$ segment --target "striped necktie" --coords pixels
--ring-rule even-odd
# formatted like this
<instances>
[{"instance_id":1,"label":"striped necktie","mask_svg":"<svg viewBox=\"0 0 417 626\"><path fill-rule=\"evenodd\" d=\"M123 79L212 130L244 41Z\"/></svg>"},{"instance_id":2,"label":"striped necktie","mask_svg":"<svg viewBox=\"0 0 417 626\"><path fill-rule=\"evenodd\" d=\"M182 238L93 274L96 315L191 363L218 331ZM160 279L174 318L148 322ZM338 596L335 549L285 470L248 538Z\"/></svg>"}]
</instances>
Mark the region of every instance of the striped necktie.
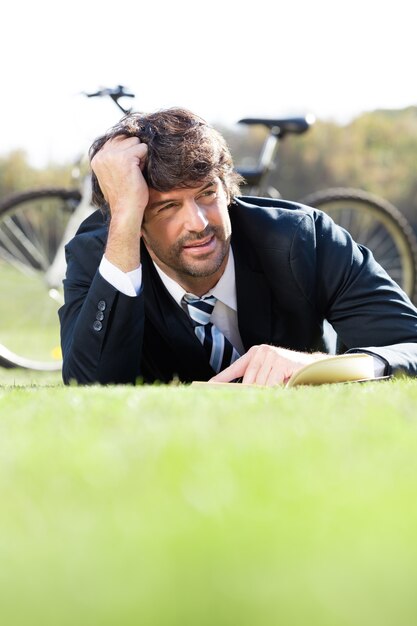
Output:
<instances>
[{"instance_id":1,"label":"striped necktie","mask_svg":"<svg viewBox=\"0 0 417 626\"><path fill-rule=\"evenodd\" d=\"M216 301L216 297L210 296L199 298L192 294L185 294L182 300L186 303L190 317L194 323L195 334L203 345L208 355L210 364L214 371L218 373L233 363L240 355L230 342L210 320Z\"/></svg>"}]
</instances>

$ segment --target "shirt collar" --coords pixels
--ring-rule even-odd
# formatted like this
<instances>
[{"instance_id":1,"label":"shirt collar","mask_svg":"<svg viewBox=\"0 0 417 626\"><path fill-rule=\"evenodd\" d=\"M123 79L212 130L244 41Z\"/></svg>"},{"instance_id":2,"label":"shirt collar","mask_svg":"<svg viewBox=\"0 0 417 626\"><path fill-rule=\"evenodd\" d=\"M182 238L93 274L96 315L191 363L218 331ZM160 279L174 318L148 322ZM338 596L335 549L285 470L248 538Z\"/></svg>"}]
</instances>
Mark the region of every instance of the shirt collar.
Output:
<instances>
[{"instance_id":1,"label":"shirt collar","mask_svg":"<svg viewBox=\"0 0 417 626\"><path fill-rule=\"evenodd\" d=\"M235 277L235 267L232 249L230 246L228 260L224 272L216 285L208 292L203 296L213 295L219 300L233 310L237 312L237 303ZM183 297L187 292L175 281L160 269L155 262L154 265L164 285L170 294L180 306Z\"/></svg>"}]
</instances>

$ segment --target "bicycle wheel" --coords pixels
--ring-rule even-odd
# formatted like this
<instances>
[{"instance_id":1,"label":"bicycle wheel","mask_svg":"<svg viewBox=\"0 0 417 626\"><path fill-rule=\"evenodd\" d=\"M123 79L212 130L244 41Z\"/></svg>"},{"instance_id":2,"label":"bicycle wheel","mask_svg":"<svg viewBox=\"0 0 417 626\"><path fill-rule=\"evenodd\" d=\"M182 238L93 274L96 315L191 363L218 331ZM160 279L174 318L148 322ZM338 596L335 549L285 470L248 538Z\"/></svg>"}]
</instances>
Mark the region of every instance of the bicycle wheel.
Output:
<instances>
[{"instance_id":1,"label":"bicycle wheel","mask_svg":"<svg viewBox=\"0 0 417 626\"><path fill-rule=\"evenodd\" d=\"M331 216L334 221L348 231L352 236L354 240L370 249L376 259L409 296L412 300L416 298L417 292L417 240L412 228L404 216L389 202L362 190L337 188L324 190L307 196L300 202L324 211Z\"/></svg>"},{"instance_id":2,"label":"bicycle wheel","mask_svg":"<svg viewBox=\"0 0 417 626\"><path fill-rule=\"evenodd\" d=\"M57 370L61 368L62 362L59 337L59 323L57 311L63 301L61 285L47 285L46 273L51 264L60 245L69 219L80 201L81 195L78 190L52 189L41 189L11 196L0 204L0 290L2 297L0 304L0 364L6 367L21 367L40 370Z\"/></svg>"}]
</instances>

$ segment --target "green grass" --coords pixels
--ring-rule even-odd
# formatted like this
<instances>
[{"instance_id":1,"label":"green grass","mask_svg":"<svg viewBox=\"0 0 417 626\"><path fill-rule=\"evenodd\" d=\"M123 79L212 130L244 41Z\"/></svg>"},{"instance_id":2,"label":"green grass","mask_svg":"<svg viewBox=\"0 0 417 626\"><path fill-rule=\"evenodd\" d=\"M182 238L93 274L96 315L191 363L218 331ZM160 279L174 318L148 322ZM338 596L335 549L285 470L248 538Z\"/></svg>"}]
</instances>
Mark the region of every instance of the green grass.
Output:
<instances>
[{"instance_id":1,"label":"green grass","mask_svg":"<svg viewBox=\"0 0 417 626\"><path fill-rule=\"evenodd\" d=\"M27 370L18 368L12 368L8 369L0 366L0 390L12 387L36 387L55 386L53 387L63 386L61 372L59 371L52 372Z\"/></svg>"},{"instance_id":2,"label":"green grass","mask_svg":"<svg viewBox=\"0 0 417 626\"><path fill-rule=\"evenodd\" d=\"M190 387L68 388L34 375L21 387L4 381L0 393L0 621L4 626L35 625L213 625L356 626L415 625L417 618L417 383L409 381L294 389L196 390Z\"/></svg>"}]
</instances>

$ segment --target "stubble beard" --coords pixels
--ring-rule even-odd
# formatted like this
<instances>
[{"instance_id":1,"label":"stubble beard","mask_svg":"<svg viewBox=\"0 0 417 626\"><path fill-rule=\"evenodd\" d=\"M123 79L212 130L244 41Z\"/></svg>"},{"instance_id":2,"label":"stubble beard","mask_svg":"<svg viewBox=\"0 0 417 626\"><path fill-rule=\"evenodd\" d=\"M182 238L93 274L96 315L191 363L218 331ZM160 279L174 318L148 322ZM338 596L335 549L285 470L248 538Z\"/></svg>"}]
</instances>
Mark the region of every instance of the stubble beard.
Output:
<instances>
[{"instance_id":1,"label":"stubble beard","mask_svg":"<svg viewBox=\"0 0 417 626\"><path fill-rule=\"evenodd\" d=\"M204 278L209 277L216 273L221 267L226 258L230 248L230 234L226 232L224 228L217 226L208 225L202 232L192 236L185 236L176 242L168 252L164 253L157 244L153 245L148 244L156 258L179 275L196 278ZM184 246L189 245L211 236L214 236L220 245L215 254L211 253L207 254L208 258L203 258L192 260L184 259Z\"/></svg>"}]
</instances>

